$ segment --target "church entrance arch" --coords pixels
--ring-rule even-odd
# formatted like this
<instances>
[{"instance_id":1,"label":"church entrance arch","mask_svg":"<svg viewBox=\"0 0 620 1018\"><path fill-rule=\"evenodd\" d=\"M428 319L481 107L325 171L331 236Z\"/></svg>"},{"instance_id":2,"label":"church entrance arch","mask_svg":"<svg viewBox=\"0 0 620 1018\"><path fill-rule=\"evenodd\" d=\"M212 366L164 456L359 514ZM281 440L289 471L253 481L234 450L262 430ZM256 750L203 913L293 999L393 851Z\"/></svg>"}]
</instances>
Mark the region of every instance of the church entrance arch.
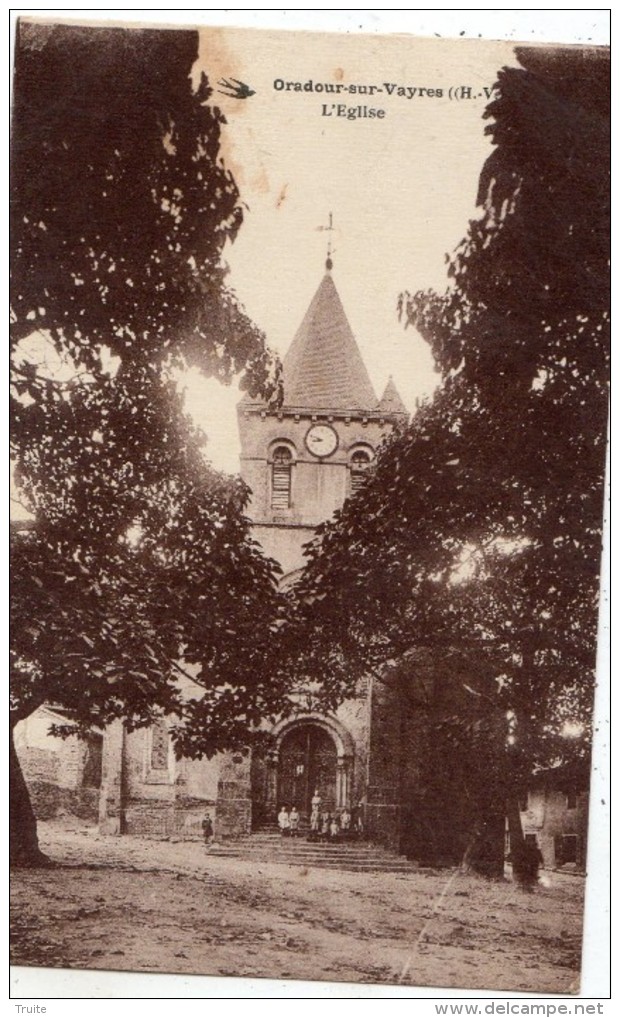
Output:
<instances>
[{"instance_id":1,"label":"church entrance arch","mask_svg":"<svg viewBox=\"0 0 620 1018\"><path fill-rule=\"evenodd\" d=\"M266 783L266 814L275 817L280 805L295 806L302 814L309 815L312 797L317 789L324 808L330 811L350 808L353 783L354 743L346 728L334 717L309 713L279 722L271 732L276 742L267 760Z\"/></svg>"},{"instance_id":2,"label":"church entrance arch","mask_svg":"<svg viewBox=\"0 0 620 1018\"><path fill-rule=\"evenodd\" d=\"M309 815L312 797L317 789L322 801L323 807L331 811L337 808L337 783L338 761L337 748L331 735L323 728L310 722L291 729L282 739L279 755L278 778L278 798L281 804L286 804L289 808L294 804L302 814Z\"/></svg>"}]
</instances>

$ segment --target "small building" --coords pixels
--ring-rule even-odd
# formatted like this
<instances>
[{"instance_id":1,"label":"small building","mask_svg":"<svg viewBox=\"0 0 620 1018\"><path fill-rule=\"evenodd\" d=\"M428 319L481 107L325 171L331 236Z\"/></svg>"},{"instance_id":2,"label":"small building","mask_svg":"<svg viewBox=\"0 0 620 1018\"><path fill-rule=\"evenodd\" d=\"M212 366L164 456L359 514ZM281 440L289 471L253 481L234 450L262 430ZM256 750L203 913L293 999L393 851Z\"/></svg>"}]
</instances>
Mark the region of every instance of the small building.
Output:
<instances>
[{"instance_id":1,"label":"small building","mask_svg":"<svg viewBox=\"0 0 620 1018\"><path fill-rule=\"evenodd\" d=\"M525 840L539 846L546 869L564 868L584 871L586 867L589 800L589 777L586 766L569 765L542 770L533 777L527 793L521 802L521 818Z\"/></svg>"},{"instance_id":2,"label":"small building","mask_svg":"<svg viewBox=\"0 0 620 1018\"><path fill-rule=\"evenodd\" d=\"M100 789L103 737L102 733L92 732L85 739L74 736L63 738L49 734L53 725L67 725L67 719L60 708L42 705L29 717L16 725L14 735L16 752L28 787L35 815L40 819L48 819L63 813L72 813L85 819L97 820Z\"/></svg>"}]
</instances>

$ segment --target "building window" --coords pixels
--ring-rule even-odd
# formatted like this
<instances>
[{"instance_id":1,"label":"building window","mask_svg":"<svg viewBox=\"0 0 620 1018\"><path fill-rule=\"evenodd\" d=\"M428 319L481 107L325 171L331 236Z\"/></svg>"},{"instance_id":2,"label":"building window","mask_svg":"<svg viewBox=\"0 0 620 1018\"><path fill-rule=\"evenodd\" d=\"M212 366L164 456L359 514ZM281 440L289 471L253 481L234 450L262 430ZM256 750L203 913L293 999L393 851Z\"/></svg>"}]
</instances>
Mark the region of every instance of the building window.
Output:
<instances>
[{"instance_id":1,"label":"building window","mask_svg":"<svg viewBox=\"0 0 620 1018\"><path fill-rule=\"evenodd\" d=\"M576 809L577 805L577 795L576 791L572 790L566 793L566 809L571 810Z\"/></svg>"},{"instance_id":2,"label":"building window","mask_svg":"<svg viewBox=\"0 0 620 1018\"><path fill-rule=\"evenodd\" d=\"M151 731L150 769L160 771L168 771L168 760L169 742L167 726L165 720L160 719L152 726Z\"/></svg>"},{"instance_id":3,"label":"building window","mask_svg":"<svg viewBox=\"0 0 620 1018\"><path fill-rule=\"evenodd\" d=\"M285 446L277 446L273 453L271 507L277 510L288 509L291 504L292 452Z\"/></svg>"},{"instance_id":4,"label":"building window","mask_svg":"<svg viewBox=\"0 0 620 1018\"><path fill-rule=\"evenodd\" d=\"M556 866L561 866L568 863L577 863L577 835L557 835L554 840Z\"/></svg>"},{"instance_id":5,"label":"building window","mask_svg":"<svg viewBox=\"0 0 620 1018\"><path fill-rule=\"evenodd\" d=\"M95 733L89 734L86 745L86 756L83 774L83 786L91 788L99 788L101 784L102 772L102 759L103 737Z\"/></svg>"},{"instance_id":6,"label":"building window","mask_svg":"<svg viewBox=\"0 0 620 1018\"><path fill-rule=\"evenodd\" d=\"M352 454L350 462L351 482L351 494L353 494L361 488L364 482L366 473L371 462L371 454L366 450L358 449Z\"/></svg>"}]
</instances>

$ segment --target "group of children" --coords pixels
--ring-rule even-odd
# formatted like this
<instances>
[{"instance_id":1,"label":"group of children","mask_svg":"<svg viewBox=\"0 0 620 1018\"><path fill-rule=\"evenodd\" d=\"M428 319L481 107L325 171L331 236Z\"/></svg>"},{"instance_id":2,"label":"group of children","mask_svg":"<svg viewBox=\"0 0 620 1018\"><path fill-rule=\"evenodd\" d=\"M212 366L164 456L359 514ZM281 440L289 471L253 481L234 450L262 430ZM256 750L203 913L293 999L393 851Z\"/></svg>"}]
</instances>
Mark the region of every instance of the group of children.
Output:
<instances>
[{"instance_id":1,"label":"group of children","mask_svg":"<svg viewBox=\"0 0 620 1018\"><path fill-rule=\"evenodd\" d=\"M322 809L322 799L316 790L311 802L311 807L308 838L313 841L324 840L324 841L363 835L363 803L352 812L346 807L338 811L332 812ZM278 814L278 825L282 836L299 837L301 816L294 804L290 810L283 804ZM214 828L211 816L207 811L201 824L205 845L210 846L213 842Z\"/></svg>"},{"instance_id":2,"label":"group of children","mask_svg":"<svg viewBox=\"0 0 620 1018\"><path fill-rule=\"evenodd\" d=\"M322 809L322 800L316 790L311 803L309 840L332 840L340 837L347 838L353 833L360 836L363 832L362 810L358 809L354 824L352 814L347 807L335 813ZM298 837L300 824L300 815L295 805L290 810L283 804L278 814L278 825L282 836Z\"/></svg>"}]
</instances>

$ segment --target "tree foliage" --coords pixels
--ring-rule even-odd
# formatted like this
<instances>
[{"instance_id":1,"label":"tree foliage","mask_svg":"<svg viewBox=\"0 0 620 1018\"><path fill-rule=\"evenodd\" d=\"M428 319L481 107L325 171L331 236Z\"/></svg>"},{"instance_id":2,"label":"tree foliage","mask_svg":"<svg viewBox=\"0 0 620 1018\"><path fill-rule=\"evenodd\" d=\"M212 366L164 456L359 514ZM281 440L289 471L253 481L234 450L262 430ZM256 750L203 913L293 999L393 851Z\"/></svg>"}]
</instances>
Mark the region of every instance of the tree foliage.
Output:
<instances>
[{"instance_id":1,"label":"tree foliage","mask_svg":"<svg viewBox=\"0 0 620 1018\"><path fill-rule=\"evenodd\" d=\"M205 76L192 92L190 76L197 53L196 32L47 26L20 22L16 62L13 114L11 225L14 243L12 307L14 343L40 328L80 366L99 371L102 347L137 367L159 368L171 351L225 381L243 369L245 386L257 393L272 365L264 343L225 284L226 270L220 255L226 241L234 240L243 215L235 182L218 157L223 116L208 101L212 93Z\"/></svg>"},{"instance_id":2,"label":"tree foliage","mask_svg":"<svg viewBox=\"0 0 620 1018\"><path fill-rule=\"evenodd\" d=\"M261 555L244 514L249 492L240 481L215 472L205 458L204 437L185 415L173 372L193 365L225 382L241 371L244 388L277 399L279 365L227 286L222 252L242 224L238 188L218 157L223 116L208 101L211 93L205 77L193 89L190 75L197 55L197 34L189 32L36 26L21 22L16 59L11 210L14 245L11 338L13 376L12 449L21 496L35 520L13 543L12 719L23 719L44 700L59 705L78 728L124 716L129 725L145 724L160 712L176 712L178 751L209 753L247 738L248 726L279 702L283 689L270 676L269 657L283 612L276 585L278 567ZM28 854L34 843L18 833L17 853Z\"/></svg>"},{"instance_id":3,"label":"tree foliage","mask_svg":"<svg viewBox=\"0 0 620 1018\"><path fill-rule=\"evenodd\" d=\"M435 396L420 409L409 428L389 441L368 484L319 535L298 590L300 634L309 648L298 667L325 680L334 697L368 669L380 674L385 663L416 647L434 649L441 670L452 652L468 655L471 676L468 739L482 716L504 719L497 772L508 790L517 791L535 767L558 760L569 744L562 734L566 721L580 722L585 735L579 744L586 752L593 697L607 407L608 314L608 62L599 51L519 50L520 67L500 71L495 97L485 112L495 147L481 173L478 199L479 215L449 262L450 284L444 294L429 292L401 296L400 313L429 343L443 381Z\"/></svg>"}]
</instances>

